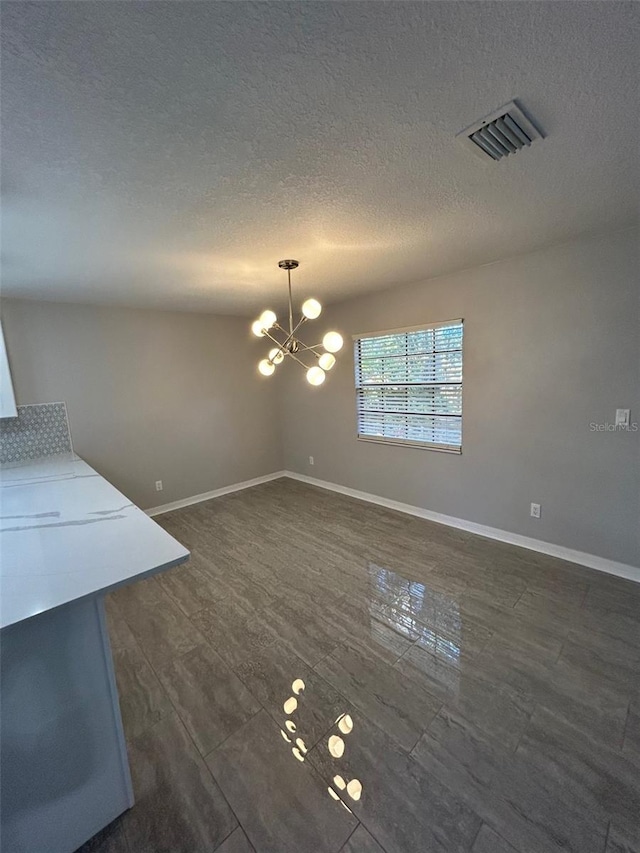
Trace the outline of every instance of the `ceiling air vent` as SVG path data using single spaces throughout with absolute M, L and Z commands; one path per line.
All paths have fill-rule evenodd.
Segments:
M 495 161 L 499 161 L 530 145 L 535 139 L 544 138 L 544 134 L 534 126 L 532 122 L 515 102 L 510 102 L 486 118 L 478 122 L 456 135 L 467 147 L 484 160 L 490 159 Z

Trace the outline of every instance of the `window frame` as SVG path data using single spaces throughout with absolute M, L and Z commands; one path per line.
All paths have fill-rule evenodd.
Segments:
M 382 444 L 401 447 L 411 447 L 426 450 L 457 455 L 462 455 L 463 439 L 464 357 L 464 318 L 457 318 L 449 320 L 379 331 L 352 334 L 354 361 L 355 399 L 356 429 L 356 440 L 374 444 Z M 451 383 L 460 386 L 461 398 L 461 413 L 452 417 L 460 417 L 461 432 L 460 446 L 446 445 L 420 441 L 363 435 L 359 433 L 360 412 L 359 399 L 359 393 L 362 387 L 367 387 L 359 383 L 358 378 L 360 363 L 358 348 L 358 342 L 365 339 L 430 330 L 459 324 L 462 328 L 462 378 L 460 383 Z M 429 383 L 418 383 L 420 387 L 430 387 Z M 385 387 L 382 382 L 379 387 Z

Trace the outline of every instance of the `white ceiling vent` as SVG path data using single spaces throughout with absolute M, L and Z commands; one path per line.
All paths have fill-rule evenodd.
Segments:
M 530 145 L 535 139 L 544 138 L 544 134 L 534 126 L 532 122 L 515 102 L 510 102 L 491 115 L 457 134 L 456 138 L 460 139 L 467 147 L 484 160 L 490 159 L 495 161 L 499 161 Z

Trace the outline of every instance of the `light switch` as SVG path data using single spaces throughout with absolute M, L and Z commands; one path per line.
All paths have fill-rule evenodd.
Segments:
M 615 424 L 617 426 L 629 426 L 630 418 L 630 409 L 616 409 Z

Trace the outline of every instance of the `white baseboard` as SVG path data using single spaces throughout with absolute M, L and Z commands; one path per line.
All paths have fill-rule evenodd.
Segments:
M 145 510 L 145 513 L 151 517 L 182 508 L 228 494 L 242 490 L 283 477 L 286 473 L 283 471 L 278 471 L 245 481 L 233 484 L 214 490 L 162 505 Z
M 283 471 L 283 476 L 395 510 L 489 538 L 535 551 L 590 568 L 620 577 L 640 582 L 640 567 L 636 567 L 558 545 L 513 533 L 508 531 L 479 524 L 463 519 L 446 515 L 408 504 L 399 502 L 376 495 L 290 471 Z
M 636 567 L 558 545 L 432 511 L 365 492 L 291 471 L 283 470 L 176 501 L 145 510 L 147 515 L 153 516 L 195 504 L 281 478 L 286 477 L 401 512 L 476 534 L 485 537 L 528 549 L 620 577 L 640 582 L 640 567 Z

